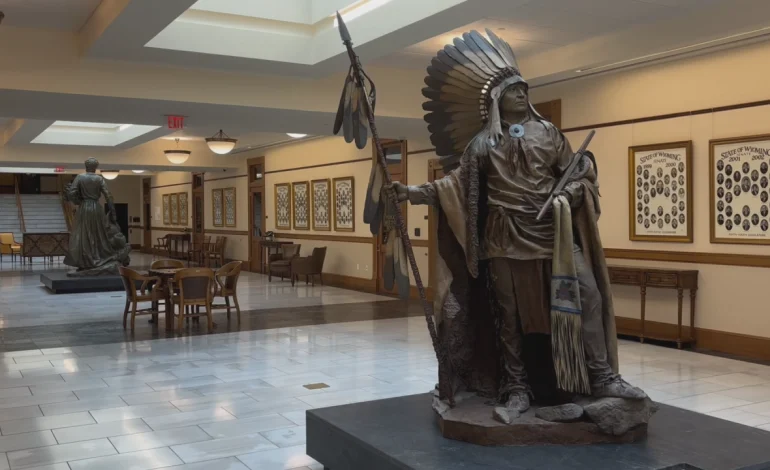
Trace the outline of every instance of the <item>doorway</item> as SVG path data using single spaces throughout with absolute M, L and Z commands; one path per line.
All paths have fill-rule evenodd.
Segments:
M 128 205 L 127 203 L 114 203 L 115 212 L 118 226 L 120 227 L 121 232 L 124 236 L 127 241 L 129 240 Z M 104 209 L 106 214 L 109 212 L 109 207 L 105 203 Z
M 262 240 L 267 217 L 264 209 L 265 199 L 265 187 L 264 172 L 265 168 L 264 157 L 257 157 L 248 160 L 249 208 L 249 270 L 252 272 L 259 272 L 264 273 L 266 269 L 262 243 Z
M 152 233 L 151 224 L 152 220 L 151 201 L 151 178 L 142 178 L 143 196 L 143 211 L 144 219 L 143 242 L 143 248 L 145 252 L 150 253 L 152 248 Z
M 407 182 L 407 141 L 390 140 L 383 143 L 383 149 L 385 153 L 388 164 L 388 170 L 393 181 L 398 181 L 403 183 Z M 376 289 L 378 294 L 393 296 L 397 296 L 398 292 L 395 285 L 390 289 L 386 288 L 384 272 L 385 268 L 386 246 L 382 231 L 376 237 L 376 251 L 375 260 L 376 264 L 375 271 L 377 277 L 376 282 Z M 405 220 L 407 220 L 407 203 L 401 203 L 401 210 Z M 373 164 L 379 164 L 377 161 L 376 149 L 374 149 Z

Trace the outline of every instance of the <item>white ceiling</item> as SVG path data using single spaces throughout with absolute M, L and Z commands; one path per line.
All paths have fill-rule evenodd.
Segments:
M 0 0 L 0 11 L 4 12 L 6 16 L 3 22 L 4 26 L 41 29 L 49 29 L 76 32 L 84 25 L 99 4 L 102 0 Z

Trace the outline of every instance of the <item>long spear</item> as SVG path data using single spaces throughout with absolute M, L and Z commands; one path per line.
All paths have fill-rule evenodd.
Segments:
M 336 12 L 340 36 L 347 50 L 351 65 L 341 100 L 334 131 L 335 135 L 344 124 L 346 140 L 352 141 L 351 135 L 355 135 L 356 145 L 362 149 L 366 143 L 366 133 L 365 124 L 359 119 L 364 116 L 368 122 L 377 155 L 377 161 L 383 174 L 387 198 L 395 208 L 395 223 L 408 258 L 424 311 L 429 332 L 438 361 L 441 365 L 439 372 L 446 379 L 438 381 L 442 386 L 441 395 L 449 401 L 450 405 L 454 406 L 454 399 L 451 385 L 446 374 L 446 353 L 439 340 L 433 316 L 433 309 L 428 299 L 419 271 L 412 246 L 396 192 L 392 186 L 392 178 L 389 172 L 385 153 L 376 126 L 374 111 L 376 96 L 376 89 L 373 82 L 364 71 L 359 58 L 354 50 L 351 36 L 339 12 Z M 371 93 L 366 92 L 367 79 L 370 85 Z M 351 107 L 347 109 L 346 98 L 350 103 Z

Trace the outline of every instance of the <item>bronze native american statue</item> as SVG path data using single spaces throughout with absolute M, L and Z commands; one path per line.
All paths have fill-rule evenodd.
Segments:
M 71 184 L 66 187 L 65 198 L 70 202 L 78 206 L 70 238 L 69 249 L 64 261 L 68 265 L 78 269 L 67 274 L 73 277 L 107 275 L 118 275 L 118 266 L 128 266 L 130 247 L 117 224 L 112 196 L 103 177 L 96 173 L 99 163 L 96 159 L 90 158 L 85 161 L 86 173 L 77 175 Z M 109 211 L 106 216 L 99 200 L 103 196 Z
M 620 435 L 633 428 L 644 429 L 655 408 L 642 390 L 627 383 L 618 374 L 617 342 L 611 291 L 597 223 L 600 212 L 596 164 L 591 152 L 574 152 L 561 132 L 537 112 L 529 100 L 527 81 L 523 79 L 511 47 L 488 29 L 487 38 L 473 30 L 439 51 L 428 69 L 424 91 L 427 126 L 447 176 L 416 187 L 390 181 L 383 164 L 372 169 L 364 217 L 375 228 L 380 228 L 387 205 L 408 200 L 412 204 L 431 204 L 439 209 L 436 258 L 433 315 L 426 313 L 439 360 L 439 379 L 434 407 L 442 417 L 447 410 L 471 402 L 491 407 L 488 417 L 510 426 L 529 409 L 532 395 L 542 404 L 564 404 L 580 411 L 570 420 L 582 419 L 584 409 L 571 401 L 585 404 L 585 413 L 607 434 Z M 366 130 L 362 117 L 369 111 L 369 124 L 374 125 L 372 100 L 374 91 L 367 97 L 363 84 L 358 92 L 344 91 L 337 120 L 350 121 L 345 133 L 347 141 L 358 140 Z M 411 252 L 406 231 L 399 227 L 405 250 L 396 250 L 393 263 L 402 271 Z M 353 63 L 351 72 L 361 68 L 346 40 Z M 477 416 L 467 416 L 466 423 L 477 423 Z

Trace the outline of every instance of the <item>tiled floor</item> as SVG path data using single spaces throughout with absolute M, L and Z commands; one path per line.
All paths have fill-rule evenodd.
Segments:
M 112 343 L 32 349 L 0 353 L 0 469 L 78 470 L 174 468 L 178 470 L 254 470 L 321 469 L 320 465 L 305 455 L 304 410 L 430 391 L 436 380 L 436 362 L 423 317 L 410 317 L 336 323 L 332 310 L 357 310 L 368 302 L 374 311 L 402 311 L 397 302 L 380 302 L 381 298 L 329 288 L 267 284 L 261 276 L 247 275 L 242 286 L 242 303 L 266 316 L 300 317 L 307 310 L 327 308 L 325 321 L 312 321 L 305 325 L 148 340 L 117 341 Z M 628 380 L 643 387 L 654 400 L 770 431 L 770 366 L 621 340 L 620 347 L 621 371 Z M 7 322 L 22 321 L 25 311 L 40 312 L 35 321 L 44 323 L 25 328 L 62 328 L 45 324 L 66 320 L 84 326 L 96 316 L 106 322 L 118 323 L 122 300 L 109 294 L 80 295 L 45 297 L 36 286 L 37 277 L 4 272 L 0 278 L 0 328 Z M 21 302 L 21 292 L 40 295 L 45 302 Z M 305 387 L 312 384 L 326 384 L 324 388 Z M 278 305 L 291 308 L 268 310 Z

